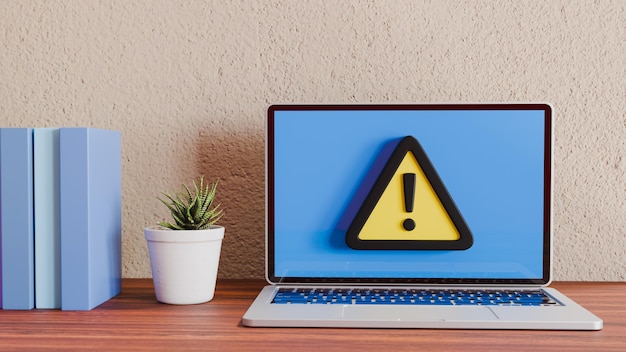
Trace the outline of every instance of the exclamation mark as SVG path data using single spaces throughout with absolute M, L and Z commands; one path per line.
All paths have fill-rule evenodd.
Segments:
M 412 173 L 404 173 L 403 176 L 403 184 L 404 198 L 405 212 L 409 213 L 413 212 L 414 204 L 415 190 L 415 186 L 416 174 Z M 414 229 L 416 225 L 414 220 L 410 218 L 406 218 L 403 223 L 403 228 L 408 231 L 410 231 Z

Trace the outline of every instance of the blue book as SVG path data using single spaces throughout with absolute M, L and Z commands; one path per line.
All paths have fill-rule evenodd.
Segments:
M 35 308 L 44 309 L 52 309 L 61 308 L 60 226 L 59 161 L 59 128 L 35 128 L 33 132 L 33 163 L 34 197 L 35 273 Z
M 61 246 L 61 310 L 90 310 L 120 293 L 121 287 L 121 138 L 120 132 L 88 128 L 60 128 L 60 172 Z
M 33 172 L 32 143 L 33 133 L 31 128 L 0 128 L 0 207 L 2 255 L 2 293 L 3 309 L 34 309 L 34 236 L 33 213 Z
M 2 239 L 2 230 L 1 232 L 2 224 L 1 214 L 0 216 L 0 309 L 2 309 Z M 0 213 L 1 211 L 1 204 L 0 205 Z M 1 193 L 0 195 L 0 200 L 1 198 Z

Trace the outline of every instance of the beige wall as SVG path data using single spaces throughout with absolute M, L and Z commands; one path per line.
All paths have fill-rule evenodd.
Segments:
M 551 102 L 555 109 L 555 180 L 554 217 L 555 273 L 558 280 L 626 280 L 626 32 L 626 1 L 529 1 L 337 1 L 269 1 L 265 0 L 217 1 L 0 1 L 0 126 L 89 126 L 123 131 L 123 273 L 126 278 L 151 276 L 142 228 L 168 216 L 155 198 L 160 190 L 171 190 L 201 174 L 222 180 L 219 197 L 227 212 L 222 224 L 227 227 L 220 273 L 222 278 L 263 277 L 264 216 L 264 117 L 267 104 L 279 102 Z

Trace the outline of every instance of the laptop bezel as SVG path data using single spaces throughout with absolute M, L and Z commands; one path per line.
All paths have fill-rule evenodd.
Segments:
M 310 285 L 318 284 L 325 285 L 339 284 L 366 285 L 403 285 L 438 286 L 442 285 L 457 286 L 531 286 L 542 287 L 550 284 L 552 276 L 552 192 L 553 188 L 552 179 L 553 145 L 553 110 L 551 105 L 547 103 L 438 103 L 434 104 L 276 104 L 268 106 L 266 118 L 265 173 L 265 214 L 266 218 L 265 227 L 265 277 L 269 284 Z M 529 279 L 495 279 L 473 278 L 461 279 L 439 278 L 380 278 L 292 277 L 276 276 L 274 272 L 274 204 L 271 196 L 274 191 L 274 126 L 274 119 L 276 111 L 335 111 L 337 110 L 431 110 L 540 110 L 544 112 L 544 205 L 543 278 Z

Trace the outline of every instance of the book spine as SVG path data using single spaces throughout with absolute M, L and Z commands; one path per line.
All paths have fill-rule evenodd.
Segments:
M 35 257 L 35 307 L 42 309 L 54 309 L 61 308 L 60 228 L 59 159 L 59 129 L 51 128 L 35 128 L 33 132 L 34 211 Z
M 0 308 L 1 310 L 3 306 L 2 303 L 3 299 L 2 298 L 2 290 L 3 292 L 2 283 L 2 219 L 1 215 L 0 216 Z M 1 189 L 0 192 L 0 214 L 1 214 L 1 207 L 2 209 L 1 200 Z
M 33 213 L 33 175 L 32 128 L 1 128 L 0 133 L 0 205 L 2 256 L 2 291 L 3 309 L 34 309 L 34 236 Z
M 121 292 L 121 136 L 119 132 L 87 128 L 60 128 L 60 177 L 61 241 L 61 308 L 65 310 L 90 310 Z

